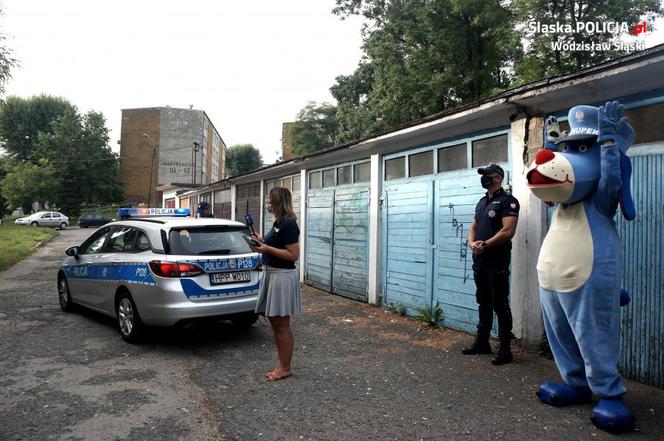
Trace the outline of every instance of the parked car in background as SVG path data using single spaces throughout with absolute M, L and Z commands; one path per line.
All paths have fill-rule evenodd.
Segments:
M 16 219 L 14 224 L 23 225 L 29 225 L 35 227 L 57 227 L 63 230 L 69 226 L 69 218 L 63 214 L 58 212 L 44 211 L 40 211 L 29 216 Z
M 113 221 L 114 220 L 103 216 L 99 213 L 86 213 L 79 216 L 78 223 L 79 227 L 84 228 L 90 227 L 101 226 Z

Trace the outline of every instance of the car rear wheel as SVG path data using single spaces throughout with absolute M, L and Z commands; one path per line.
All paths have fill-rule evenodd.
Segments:
M 30 225 L 33 227 L 39 227 L 39 223 L 36 221 L 32 221 Z
M 63 221 L 60 225 L 60 230 L 65 230 L 67 228 L 67 224 L 64 222 Z
M 233 325 L 240 327 L 249 327 L 253 325 L 258 319 L 258 315 L 252 312 L 246 312 L 248 313 L 239 314 L 235 316 L 230 319 Z
M 59 301 L 61 308 L 63 312 L 70 312 L 73 310 L 74 304 L 72 301 L 66 277 L 60 276 L 58 280 L 58 287 Z
M 131 296 L 128 292 L 124 292 L 119 295 L 117 302 L 116 312 L 118 323 L 118 329 L 123 339 L 128 342 L 133 343 L 140 342 L 144 335 L 145 327 L 141 320 L 134 302 Z

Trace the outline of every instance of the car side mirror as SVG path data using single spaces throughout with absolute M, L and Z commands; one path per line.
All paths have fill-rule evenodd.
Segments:
M 66 248 L 65 254 L 72 257 L 78 258 L 78 254 L 79 248 L 78 246 L 74 246 L 67 249 Z

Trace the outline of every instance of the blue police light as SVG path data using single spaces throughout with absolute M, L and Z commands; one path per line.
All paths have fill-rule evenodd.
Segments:
M 120 208 L 117 215 L 122 219 L 133 217 L 167 216 L 178 217 L 186 217 L 191 215 L 189 208 L 130 208 Z

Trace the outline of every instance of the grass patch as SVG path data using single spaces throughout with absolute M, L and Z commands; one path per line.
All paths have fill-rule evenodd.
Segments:
M 33 253 L 37 244 L 57 235 L 58 233 L 54 228 L 39 228 L 8 224 L 4 224 L 0 226 L 0 271 L 3 271 Z

